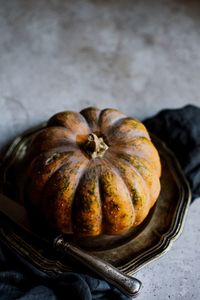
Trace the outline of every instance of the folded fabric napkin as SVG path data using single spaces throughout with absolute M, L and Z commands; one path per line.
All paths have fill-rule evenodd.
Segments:
M 65 273 L 52 277 L 40 271 L 25 261 L 20 257 L 14 254 L 8 249 L 1 245 L 0 250 L 0 300 L 11 300 L 15 299 L 26 300 L 54 300 L 58 299 L 91 300 L 106 300 L 110 299 L 121 300 L 128 300 L 129 298 L 124 295 L 118 290 L 100 278 L 86 274 L 69 273 Z M 153 133 L 166 143 L 169 148 L 173 151 L 178 159 L 189 182 L 191 187 L 193 199 L 200 196 L 200 108 L 190 105 L 180 109 L 170 110 L 163 110 L 155 116 L 144 121 L 145 124 L 149 131 Z
M 176 157 L 181 165 L 184 173 L 186 177 L 189 182 L 192 192 L 192 200 L 200 196 L 200 108 L 192 105 L 188 105 L 182 108 L 173 110 L 169 109 L 163 110 L 155 116 L 144 121 L 145 126 L 147 127 L 149 131 L 153 133 L 166 143 L 167 146 L 175 153 Z

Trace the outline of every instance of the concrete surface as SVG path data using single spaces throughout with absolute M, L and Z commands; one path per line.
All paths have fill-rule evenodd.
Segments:
M 162 257 L 146 266 L 137 273 L 135 276 L 143 282 L 143 288 L 140 295 L 138 296 L 138 300 L 164 300 L 168 299 L 179 300 L 200 300 L 200 227 L 199 223 L 200 207 L 200 197 L 191 205 L 184 228 L 182 235 L 173 243 L 171 250 Z
M 2 146 L 14 136 L 29 127 L 43 121 L 56 112 L 64 109 L 79 110 L 85 106 L 94 105 L 101 107 L 116 107 L 128 114 L 142 119 L 155 113 L 164 107 L 173 108 L 182 106 L 188 103 L 200 105 L 200 2 L 196 0 L 185 1 L 181 0 L 114 0 L 73 1 L 65 0 L 38 1 L 30 0 L 0 0 L 0 146 Z M 199 225 L 200 201 L 196 201 L 191 207 L 184 232 L 180 239 L 175 243 L 171 251 L 161 259 L 149 265 L 139 272 L 138 277 L 144 282 L 144 288 L 138 299 L 200 299 L 200 258 Z

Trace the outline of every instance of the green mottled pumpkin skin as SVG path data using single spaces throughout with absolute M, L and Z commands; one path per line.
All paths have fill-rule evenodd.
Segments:
M 160 192 L 160 184 L 161 166 L 158 153 L 151 141 L 147 130 L 140 121 L 126 116 L 116 109 L 108 109 L 100 110 L 90 106 L 79 113 L 69 111 L 58 113 L 49 120 L 46 127 L 40 130 L 32 136 L 32 140 L 27 149 L 25 174 L 23 182 L 21 196 L 22 200 L 29 208 L 39 212 L 44 218 L 45 222 L 61 233 L 67 234 L 72 233 L 82 236 L 97 236 L 101 234 L 108 234 L 113 235 L 120 234 L 139 225 L 146 217 L 157 199 Z M 85 148 L 90 134 L 101 137 L 108 147 L 101 157 L 91 157 Z

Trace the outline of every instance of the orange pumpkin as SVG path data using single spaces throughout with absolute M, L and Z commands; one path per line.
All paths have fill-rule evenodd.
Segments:
M 157 199 L 160 191 L 160 181 L 161 167 L 158 153 L 151 141 L 148 132 L 142 123 L 135 119 L 127 117 L 116 109 L 108 109 L 100 110 L 90 106 L 79 113 L 69 111 L 58 113 L 49 120 L 46 127 L 34 134 L 27 151 L 26 158 L 27 165 L 24 182 L 23 198 L 29 207 L 36 211 L 40 211 L 50 225 L 58 231 L 65 234 L 74 233 L 83 236 L 96 236 L 102 234 L 120 234 L 131 228 L 138 226 L 146 217 Z

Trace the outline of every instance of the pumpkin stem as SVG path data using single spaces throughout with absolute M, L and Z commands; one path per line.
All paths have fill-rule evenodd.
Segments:
M 86 152 L 93 158 L 99 157 L 103 157 L 103 156 L 105 152 L 108 148 L 108 147 L 104 141 L 102 137 L 98 137 L 96 134 L 92 133 L 93 134 L 89 134 L 88 139 L 85 145 Z

